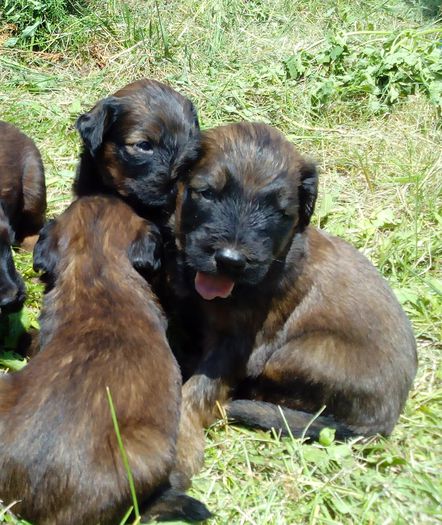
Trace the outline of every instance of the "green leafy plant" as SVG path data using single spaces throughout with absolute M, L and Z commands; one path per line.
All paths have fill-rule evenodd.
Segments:
M 38 328 L 38 322 L 34 320 L 32 314 L 26 306 L 20 311 L 3 317 L 0 322 L 0 366 L 12 371 L 18 371 L 26 365 L 27 361 L 14 352 L 22 336 L 31 328 Z
M 75 0 L 4 0 L 3 8 L 0 12 L 0 18 L 15 27 L 15 34 L 5 44 L 10 47 L 15 45 L 20 41 L 24 41 L 33 47 L 37 37 L 42 34 L 51 33 L 58 24 L 63 19 L 70 13 L 79 11 L 80 7 L 80 3 Z
M 352 33 L 341 33 L 330 35 L 312 48 L 296 52 L 284 61 L 287 77 L 293 80 L 302 80 L 310 83 L 311 101 L 312 108 L 316 111 L 338 99 L 345 101 L 359 101 L 364 98 L 373 112 L 383 111 L 406 96 L 421 92 L 426 94 L 432 103 L 442 109 L 442 49 L 440 41 L 435 37 L 442 32 L 438 28 L 418 31 L 409 30 L 397 32 L 384 32 L 368 31 Z

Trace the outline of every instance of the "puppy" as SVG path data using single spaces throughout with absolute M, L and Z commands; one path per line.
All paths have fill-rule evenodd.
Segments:
M 304 160 L 290 143 L 276 130 L 263 124 L 241 123 L 206 131 L 202 136 L 202 156 L 180 187 L 176 213 L 177 263 L 172 281 L 183 304 L 193 303 L 193 316 L 199 310 L 202 321 L 202 354 L 192 376 L 183 387 L 183 413 L 180 440 L 180 464 L 175 477 L 176 485 L 185 485 L 189 475 L 199 469 L 203 446 L 201 427 L 212 422 L 216 402 L 227 403 L 227 415 L 237 421 L 258 427 L 286 429 L 286 421 L 293 435 L 315 438 L 323 427 L 334 427 L 339 438 L 354 435 L 390 434 L 404 405 L 416 371 L 416 346 L 410 323 L 386 282 L 366 258 L 349 244 L 309 225 L 317 195 L 317 174 L 314 166 Z M 324 408 L 322 414 L 309 426 L 314 414 Z M 277 405 L 285 406 L 283 418 Z
M 25 297 L 25 287 L 22 279 L 15 269 L 11 249 L 11 245 L 22 243 L 26 237 L 37 234 L 45 221 L 46 201 L 46 192 L 43 166 L 40 154 L 33 141 L 11 124 L 0 121 L 0 307 L 1 311 L 11 312 L 21 310 Z
M 154 80 L 142 79 L 128 85 L 111 96 L 99 101 L 92 110 L 78 117 L 76 125 L 83 142 L 83 149 L 74 184 L 74 193 L 78 196 L 97 194 L 119 195 L 140 215 L 161 225 L 167 221 L 174 209 L 176 192 L 176 181 L 179 176 L 196 157 L 198 152 L 200 131 L 196 111 L 191 101 L 168 86 Z
M 147 282 L 136 270 L 148 275 L 159 266 L 158 230 L 138 216 L 119 199 L 104 196 L 79 198 L 57 219 L 43 229 L 34 251 L 34 268 L 46 272 L 50 278 L 41 316 L 40 351 L 20 373 L 0 377 L 0 499 L 7 504 L 18 501 L 13 510 L 26 519 L 39 524 L 113 525 L 118 523 L 131 505 L 130 490 L 111 417 L 106 390 L 110 391 L 139 502 L 145 510 L 142 519 L 176 517 L 200 519 L 210 515 L 202 503 L 167 488 L 168 476 L 175 460 L 176 438 L 180 414 L 181 376 L 165 337 L 165 318 Z

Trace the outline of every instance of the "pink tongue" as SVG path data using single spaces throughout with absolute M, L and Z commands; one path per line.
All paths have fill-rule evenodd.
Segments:
M 195 287 L 198 293 L 206 300 L 211 300 L 217 297 L 226 298 L 230 295 L 234 287 L 234 282 L 230 279 L 226 277 L 216 276 L 212 276 L 201 272 L 197 272 L 195 280 Z

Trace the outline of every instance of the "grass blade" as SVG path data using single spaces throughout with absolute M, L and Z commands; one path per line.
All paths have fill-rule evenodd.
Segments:
M 135 522 L 139 523 L 140 519 L 140 515 L 139 510 L 133 478 L 128 461 L 127 456 L 122 440 L 117 419 L 115 409 L 109 387 L 106 387 L 107 395 L 113 423 L 116 436 L 124 466 L 125 467 L 129 483 L 133 504 L 133 508 L 135 515 Z

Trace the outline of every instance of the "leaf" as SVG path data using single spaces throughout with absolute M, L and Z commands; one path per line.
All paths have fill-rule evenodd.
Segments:
M 326 193 L 322 198 L 319 206 L 316 211 L 316 215 L 321 219 L 325 218 L 330 214 L 334 207 L 334 200 L 333 196 L 329 193 Z
M 32 319 L 30 324 L 30 328 L 33 328 L 37 330 L 40 330 L 40 327 L 38 319 Z
M 16 354 L 12 352 L 2 352 L 0 355 L 0 365 L 14 372 L 18 371 L 25 367 L 27 363 L 26 359 L 21 358 Z
M 329 462 L 329 458 L 325 450 L 312 446 L 311 447 L 305 448 L 302 453 L 303 457 L 306 462 L 314 463 L 316 465 L 320 467 L 326 467 Z
M 410 66 L 414 66 L 419 62 L 419 58 L 417 55 L 409 53 L 406 53 L 403 58 L 404 62 L 408 65 Z
M 3 47 L 11 48 L 15 46 L 19 40 L 19 38 L 17 37 L 11 37 L 6 40 L 3 45 L 5 46 Z
M 22 37 L 26 38 L 34 36 L 37 29 L 41 24 L 41 20 L 37 20 L 34 24 L 26 27 L 25 28 L 22 32 L 21 35 Z
M 338 58 L 343 54 L 344 48 L 341 46 L 334 46 L 331 51 L 330 54 L 330 56 L 332 60 L 336 60 Z
M 370 222 L 374 227 L 379 229 L 397 224 L 397 218 L 396 218 L 392 209 L 388 208 L 389 209 L 381 209 L 377 214 L 375 219 Z
M 399 97 L 400 94 L 398 90 L 395 86 L 390 84 L 389 91 L 389 102 L 392 103 L 396 101 Z
M 8 328 L 4 343 L 6 348 L 10 349 L 14 349 L 17 345 L 20 338 L 31 326 L 31 317 L 27 308 L 23 308 L 20 312 L 9 314 L 7 318 L 7 324 Z
M 305 73 L 306 69 L 299 54 L 296 54 L 286 59 L 284 63 L 288 77 L 295 80 L 300 78 Z
M 425 280 L 427 284 L 433 291 L 439 295 L 442 295 L 442 280 L 432 277 L 427 277 Z
M 335 429 L 328 428 L 324 428 L 320 431 L 319 438 L 319 443 L 324 446 L 329 446 L 334 442 L 336 431 Z
M 408 462 L 402 457 L 395 455 L 391 454 L 387 454 L 379 459 L 376 464 L 380 467 L 385 467 L 383 468 L 390 467 L 400 465 L 404 465 Z
M 393 288 L 394 294 L 395 292 L 396 297 L 402 305 L 408 303 L 410 303 L 416 306 L 418 302 L 419 298 L 419 294 L 413 290 L 409 288 L 400 288 L 402 289 Z
M 351 448 L 348 444 L 340 444 L 327 448 L 327 452 L 331 460 L 332 460 L 338 464 L 341 465 L 348 462 L 349 459 L 352 464 L 354 460 Z
M 225 111 L 229 113 L 237 113 L 238 111 L 238 109 L 233 105 L 225 105 L 224 108 Z
M 437 105 L 441 105 L 442 103 L 442 81 L 435 81 L 429 83 L 428 90 L 430 99 L 433 103 Z
M 69 107 L 69 113 L 74 115 L 78 115 L 82 110 L 82 104 L 80 100 L 78 99 L 74 99 L 71 103 Z

